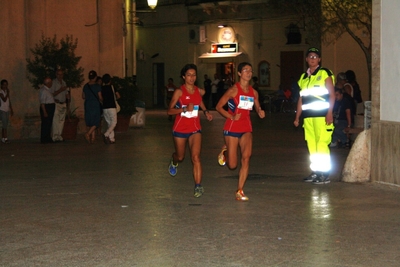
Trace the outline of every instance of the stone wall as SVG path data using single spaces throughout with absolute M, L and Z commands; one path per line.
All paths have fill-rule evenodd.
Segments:
M 47 37 L 52 37 L 56 34 L 58 40 L 68 34 L 78 39 L 77 55 L 82 57 L 79 65 L 85 69 L 84 75 L 86 80 L 88 72 L 92 69 L 96 70 L 99 74 L 109 73 L 113 75 L 123 76 L 124 60 L 123 56 L 124 52 L 123 38 L 122 1 L 90 0 L 71 0 L 67 1 L 51 0 L 38 0 L 32 1 L 14 0 L 12 1 L 0 1 L 0 15 L 2 19 L 0 52 L 3 64 L 0 64 L 0 79 L 8 79 L 11 98 L 14 111 L 14 116 L 10 118 L 10 125 L 8 130 L 10 139 L 38 137 L 40 132 L 40 123 L 36 123 L 39 115 L 38 91 L 31 86 L 27 79 L 26 58 L 31 57 L 30 49 L 41 39 L 42 34 Z M 82 88 L 73 88 L 72 93 L 72 106 L 78 107 L 77 113 L 82 119 L 83 111 Z

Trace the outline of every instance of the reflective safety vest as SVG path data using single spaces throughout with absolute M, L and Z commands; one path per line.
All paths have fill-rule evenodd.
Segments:
M 325 85 L 325 81 L 328 77 L 332 77 L 332 81 L 334 85 L 334 76 L 332 72 L 328 69 L 318 67 L 309 77 L 307 73 L 302 74 L 298 82 L 300 89 L 300 97 L 302 97 L 302 115 L 304 118 L 311 117 L 325 117 L 329 108 L 329 92 Z

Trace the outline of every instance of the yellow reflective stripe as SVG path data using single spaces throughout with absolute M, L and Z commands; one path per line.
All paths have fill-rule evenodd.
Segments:
M 311 96 L 309 95 L 315 96 L 320 95 L 318 96 L 325 95 L 329 94 L 329 92 L 327 88 L 323 87 L 313 87 L 315 88 L 305 89 L 300 91 L 300 95 L 301 97 L 306 96 Z
M 329 172 L 331 169 L 331 162 L 330 155 L 328 154 L 315 154 L 310 156 L 310 160 L 311 162 L 310 166 L 311 170 L 316 171 L 325 172 Z

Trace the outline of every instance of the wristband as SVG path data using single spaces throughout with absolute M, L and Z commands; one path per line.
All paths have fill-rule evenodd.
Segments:
M 186 113 L 187 109 L 186 107 L 181 108 L 183 109 L 183 113 Z

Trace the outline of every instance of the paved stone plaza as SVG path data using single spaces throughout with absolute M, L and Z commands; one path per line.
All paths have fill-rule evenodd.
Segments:
M 177 177 L 170 177 L 167 169 L 173 146 L 170 122 L 164 110 L 146 110 L 145 129 L 131 129 L 126 133 L 116 134 L 116 145 L 105 145 L 100 138 L 92 145 L 86 143 L 82 135 L 75 141 L 42 145 L 38 139 L 12 140 L 10 144 L 1 144 L 0 183 L 0 266 L 240 266 L 308 266 L 331 267 L 399 266 L 400 226 L 400 191 L 398 187 L 378 184 L 351 184 L 340 182 L 340 173 L 349 149 L 332 149 L 334 170 L 331 176 L 332 182 L 326 185 L 315 185 L 302 182 L 302 178 L 309 174 L 307 152 L 302 131 L 292 126 L 294 114 L 282 113 L 267 114 L 264 120 L 253 117 L 253 154 L 250 165 L 250 174 L 244 191 L 250 199 L 247 203 L 235 201 L 234 194 L 237 184 L 238 170 L 231 171 L 217 164 L 217 156 L 223 143 L 222 128 L 224 120 L 213 110 L 214 120 L 208 123 L 202 116 L 203 136 L 202 154 L 204 195 L 197 199 L 193 197 L 193 182 L 190 156 L 179 164 Z

